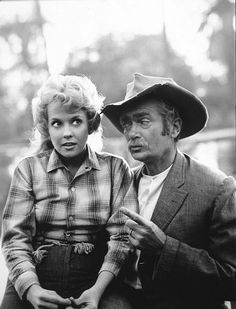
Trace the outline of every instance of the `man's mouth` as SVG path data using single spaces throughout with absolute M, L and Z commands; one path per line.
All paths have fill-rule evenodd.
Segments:
M 142 147 L 141 145 L 130 145 L 129 147 L 130 151 L 135 152 L 139 151 L 143 148 Z

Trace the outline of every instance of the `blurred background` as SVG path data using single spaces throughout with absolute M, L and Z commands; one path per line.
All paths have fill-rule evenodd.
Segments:
M 1 0 L 0 5 L 0 180 L 0 216 L 4 206 L 13 170 L 19 160 L 27 153 L 32 129 L 31 101 L 42 84 L 50 74 L 87 74 L 97 86 L 98 90 L 106 97 L 105 103 L 118 101 L 124 98 L 127 83 L 133 79 L 133 73 L 138 72 L 148 75 L 171 77 L 178 83 L 197 94 L 207 106 L 210 118 L 206 129 L 197 135 L 181 141 L 179 147 L 183 150 L 214 168 L 220 168 L 228 175 L 236 175 L 235 152 L 235 41 L 235 0 L 229 0 L 75 0 L 53 0 L 5 1 Z M 129 155 L 123 138 L 107 120 L 103 118 L 103 150 L 123 156 L 131 166 L 137 165 Z M 6 271 L 3 266 L 3 278 L 0 285 L 0 302 L 4 290 Z

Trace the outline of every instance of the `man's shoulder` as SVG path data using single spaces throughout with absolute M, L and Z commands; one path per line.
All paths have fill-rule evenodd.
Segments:
M 223 171 L 216 167 L 210 166 L 206 164 L 206 163 L 186 154 L 183 154 L 186 160 L 187 164 L 187 171 L 190 171 L 188 172 L 193 173 L 193 177 L 199 176 L 203 178 L 208 178 L 212 179 L 213 178 L 221 180 L 225 179 L 227 176 Z
M 207 192 L 211 195 L 219 191 L 225 181 L 229 178 L 224 172 L 217 168 L 214 168 L 195 158 L 191 157 L 185 154 L 184 155 L 186 161 L 185 176 L 185 187 L 190 190 L 194 189 L 197 192 L 201 191 L 202 193 Z

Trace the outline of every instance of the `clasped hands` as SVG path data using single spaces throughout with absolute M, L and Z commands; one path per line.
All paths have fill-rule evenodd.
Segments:
M 126 226 L 129 230 L 129 240 L 132 245 L 136 248 L 149 253 L 155 255 L 160 253 L 165 243 L 166 239 L 166 235 L 157 225 L 150 221 L 142 217 L 138 214 L 122 206 L 119 210 L 129 218 L 126 222 Z M 92 286 L 90 289 L 84 291 L 79 298 L 75 299 L 73 297 L 67 298 L 63 298 L 54 291 L 47 290 L 38 285 L 32 285 L 29 289 L 27 293 L 27 300 L 33 305 L 34 309 L 48 308 L 53 309 L 71 309 L 76 308 L 97 309 L 98 307 L 99 299 L 98 295 Z
M 155 224 L 151 221 L 144 218 L 138 214 L 122 206 L 119 210 L 129 218 L 126 222 L 126 226 L 128 227 L 129 231 L 129 240 L 132 245 L 136 248 L 147 252 L 151 254 L 155 254 L 155 255 L 160 253 L 164 245 L 166 240 L 166 236 L 164 232 Z
M 27 295 L 27 300 L 33 305 L 34 309 L 48 308 L 53 309 L 71 309 L 76 308 L 97 309 L 98 307 L 99 300 L 96 296 L 95 291 L 91 288 L 83 292 L 80 297 L 76 299 L 72 297 L 68 298 L 63 298 L 54 291 L 45 289 L 38 285 L 32 285 L 29 289 Z
M 74 299 L 73 297 L 70 297 L 71 303 L 71 305 L 66 307 L 66 309 L 80 308 L 93 309 L 97 309 L 98 307 L 99 300 L 95 295 L 95 294 L 92 289 L 85 290 L 78 299 Z

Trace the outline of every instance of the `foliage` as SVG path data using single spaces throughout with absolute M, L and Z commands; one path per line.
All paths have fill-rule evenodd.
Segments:
M 26 139 L 26 133 L 32 125 L 32 121 L 30 103 L 39 85 L 48 73 L 47 59 L 46 58 L 44 38 L 42 32 L 42 26 L 45 22 L 41 15 L 38 2 L 34 1 L 32 5 L 32 16 L 22 20 L 17 15 L 14 20 L 0 25 L 0 34 L 1 58 L 10 63 L 7 70 L 0 70 L 1 81 L 0 90 L 1 99 L 0 110 L 0 124 L 1 122 L 0 138 L 1 142 L 8 142 L 19 138 Z
M 210 127 L 215 128 L 223 128 L 229 126 L 234 126 L 235 116 L 234 110 L 235 106 L 235 94 L 234 90 L 235 84 L 235 67 L 234 63 L 235 57 L 235 45 L 233 23 L 235 3 L 229 0 L 216 0 L 206 13 L 204 14 L 199 31 L 208 34 L 209 45 L 208 54 L 209 58 L 213 61 L 216 61 L 223 66 L 225 70 L 225 74 L 217 78 L 214 75 L 214 71 L 211 77 L 207 82 L 207 89 L 206 98 L 208 103 L 210 115 Z M 204 86 L 204 81 L 201 81 L 202 86 Z
M 0 147 L 1 154 L 0 169 L 1 174 L 0 183 L 0 214 L 4 204 L 10 181 L 10 177 L 8 168 L 11 164 L 16 154 L 20 152 L 20 146 L 16 147 L 15 155 L 14 157 L 9 144 L 19 143 L 19 141 L 25 143 L 29 138 L 32 125 L 31 106 L 31 101 L 35 93 L 39 86 L 48 74 L 48 69 L 46 56 L 44 39 L 42 31 L 42 27 L 45 22 L 41 15 L 38 1 L 32 1 L 32 14 L 23 18 L 16 15 L 14 19 L 5 23 L 0 23 L 0 57 L 1 61 L 0 78 Z

